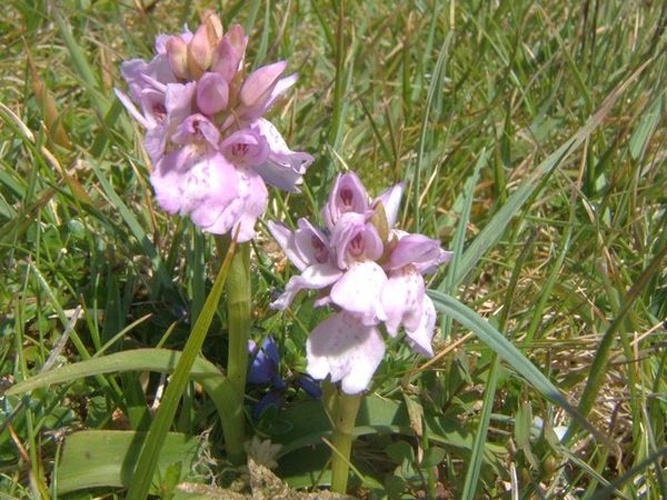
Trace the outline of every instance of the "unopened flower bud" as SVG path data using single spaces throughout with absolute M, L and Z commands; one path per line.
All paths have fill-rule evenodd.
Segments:
M 202 24 L 196 31 L 187 47 L 187 62 L 191 77 L 197 79 L 209 68 L 213 59 L 213 48 L 210 43 L 208 36 L 206 24 Z
M 180 36 L 171 36 L 166 43 L 166 50 L 170 65 L 173 72 L 179 79 L 189 79 L 188 63 L 187 59 L 188 47 L 187 45 Z
M 197 85 L 196 103 L 199 108 L 205 115 L 211 116 L 223 110 L 227 107 L 229 94 L 229 89 L 227 81 L 220 75 L 216 73 L 207 72 L 202 76 Z
M 287 65 L 286 61 L 281 61 L 262 67 L 256 70 L 247 77 L 240 91 L 240 97 L 241 103 L 249 108 L 256 106 L 261 106 L 263 101 L 268 99 L 271 91 L 284 71 Z
M 218 44 L 221 39 L 223 35 L 223 28 L 219 16 L 209 9 L 205 11 L 202 17 L 202 25 L 206 27 L 206 30 L 209 41 L 210 46 L 214 47 Z

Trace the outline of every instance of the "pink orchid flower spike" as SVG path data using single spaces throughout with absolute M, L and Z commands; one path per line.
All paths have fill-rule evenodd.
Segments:
M 440 242 L 420 234 L 411 234 L 395 228 L 404 184 L 396 184 L 371 201 L 365 188 L 356 174 L 347 172 L 337 178 L 328 201 L 321 212 L 325 228 L 319 229 L 305 219 L 298 220 L 298 228 L 294 231 L 279 223 L 269 222 L 269 229 L 287 256 L 301 272 L 289 280 L 283 293 L 271 306 L 281 310 L 287 309 L 300 290 L 316 290 L 319 294 L 314 306 L 330 305 L 335 313 L 311 331 L 307 344 L 308 373 L 316 379 L 330 378 L 333 383 L 340 382 L 342 390 L 351 395 L 367 390 L 385 352 L 383 333 L 396 338 L 402 331 L 406 343 L 416 352 L 424 356 L 434 356 L 431 344 L 437 318 L 433 302 L 427 295 L 423 274 L 436 272 L 437 268 L 450 260 L 452 254 L 442 249 Z
M 263 116 L 296 81 L 296 75 L 283 76 L 287 67 L 286 60 L 273 63 L 246 74 L 244 63 L 248 38 L 240 25 L 232 25 L 225 34 L 218 15 L 208 11 L 203 14 L 202 23 L 194 33 L 188 30 L 176 35 L 159 35 L 156 40 L 156 55 L 149 61 L 134 59 L 121 64 L 121 73 L 129 88 L 129 95 L 117 89 L 116 94 L 129 113 L 146 131 L 144 146 L 153 164 L 150 178 L 159 204 L 167 213 L 187 216 L 206 232 L 225 235 L 240 227 L 239 243 L 253 239 L 255 222 L 265 211 L 268 201 L 267 184 L 296 193 L 314 157 L 304 152 L 292 151 L 276 127 Z

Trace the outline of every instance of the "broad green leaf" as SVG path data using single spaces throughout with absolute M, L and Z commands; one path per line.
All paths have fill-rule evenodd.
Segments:
M 88 488 L 105 487 L 126 487 L 130 486 L 135 465 L 147 434 L 130 431 L 88 430 L 73 433 L 66 438 L 63 453 L 58 466 L 57 489 L 60 494 Z M 199 446 L 199 440 L 195 437 L 177 433 L 168 433 L 164 445 L 158 458 L 157 468 L 160 475 L 165 476 L 173 464 L 182 463 L 184 470 L 189 470 Z
M 181 352 L 164 349 L 152 349 L 148 348 L 124 351 L 67 365 L 38 374 L 9 388 L 6 394 L 19 394 L 55 384 L 75 381 L 88 376 L 129 371 L 153 371 L 163 373 L 173 373 L 176 365 L 181 356 Z M 192 379 L 201 383 L 205 388 L 217 384 L 225 383 L 225 377 L 213 363 L 200 357 L 195 360 L 190 375 Z

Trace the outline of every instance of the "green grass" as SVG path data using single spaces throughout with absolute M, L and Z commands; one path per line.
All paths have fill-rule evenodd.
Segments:
M 609 1 L 564 2 L 294 1 L 218 2 L 224 26 L 239 22 L 252 32 L 247 59 L 253 66 L 286 58 L 300 81 L 270 116 L 291 147 L 315 154 L 302 196 L 274 193 L 266 219 L 316 216 L 336 173 L 348 165 L 375 194 L 399 180 L 409 183 L 401 214 L 403 228 L 441 238 L 445 247 L 457 249 L 457 259 L 429 285 L 474 309 L 532 361 L 588 423 L 578 421 L 562 408 L 476 337 L 450 350 L 469 330 L 443 316 L 434 345 L 438 359 L 427 367 L 398 341 L 377 373 L 353 453 L 353 493 L 372 498 L 446 494 L 462 498 L 501 498 L 517 490 L 519 498 L 667 498 L 667 361 L 665 320 L 667 315 L 667 169 L 665 115 L 667 11 L 661 2 Z M 182 350 L 221 265 L 212 238 L 159 210 L 151 192 L 141 132 L 115 100 L 112 87 L 124 87 L 117 67 L 126 58 L 151 58 L 154 36 L 197 24 L 197 11 L 186 2 L 159 0 L 141 13 L 134 1 L 9 1 L 0 24 L 0 125 L 0 491 L 12 497 L 57 497 L 59 470 L 72 482 L 66 435 L 80 429 L 147 430 L 160 376 L 153 372 L 100 373 L 16 395 L 3 392 L 13 384 L 49 370 L 104 355 L 146 346 Z M 255 338 L 271 333 L 281 344 L 284 374 L 304 372 L 306 335 L 324 316 L 301 299 L 287 315 L 267 309 L 272 295 L 290 276 L 265 232 L 254 246 Z M 277 475 L 303 490 L 327 482 L 321 408 L 294 392 L 284 410 L 251 422 L 254 432 L 285 445 Z M 193 475 L 188 464 L 162 470 L 157 486 L 166 498 L 177 482 L 205 482 L 223 487 L 237 476 L 226 466 L 214 401 L 193 381 L 186 388 L 170 430 L 203 438 Z M 202 354 L 217 366 L 226 366 L 226 314 L 220 307 Z M 123 496 L 125 490 L 88 488 L 90 495 Z M 559 442 L 552 429 L 570 426 L 566 440 Z M 262 392 L 252 390 L 246 409 Z M 543 419 L 542 433 L 535 427 L 533 417 Z

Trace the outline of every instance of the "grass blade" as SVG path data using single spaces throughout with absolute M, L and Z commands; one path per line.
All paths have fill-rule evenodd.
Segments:
M 127 498 L 132 499 L 142 499 L 146 497 L 149 490 L 159 454 L 172 422 L 179 402 L 190 376 L 190 372 L 200 351 L 212 320 L 216 312 L 236 247 L 236 242 L 232 242 L 212 289 L 195 324 L 174 372 L 156 416 L 152 424 L 140 455 Z M 242 407 L 242 395 L 228 394 L 228 398 L 233 406 L 238 406 L 239 412 Z
M 596 436 L 600 442 L 611 444 L 608 438 L 602 435 L 583 417 L 579 411 L 570 404 L 551 381 L 538 370 L 533 363 L 529 360 L 496 329 L 475 312 L 457 300 L 438 291 L 430 290 L 428 293 L 433 300 L 436 308 L 440 312 L 450 316 L 463 326 L 471 330 L 474 334 L 514 368 L 518 373 L 546 398 L 564 409 L 580 424 Z
M 543 161 L 509 198 L 470 245 L 462 256 L 453 279 L 454 284 L 459 284 L 474 267 L 479 260 L 500 238 L 511 221 L 540 184 L 544 177 L 552 173 L 557 166 L 571 155 L 602 122 L 623 92 L 633 83 L 653 60 L 649 60 L 639 67 L 634 73 L 611 92 L 600 107 L 574 135 Z

